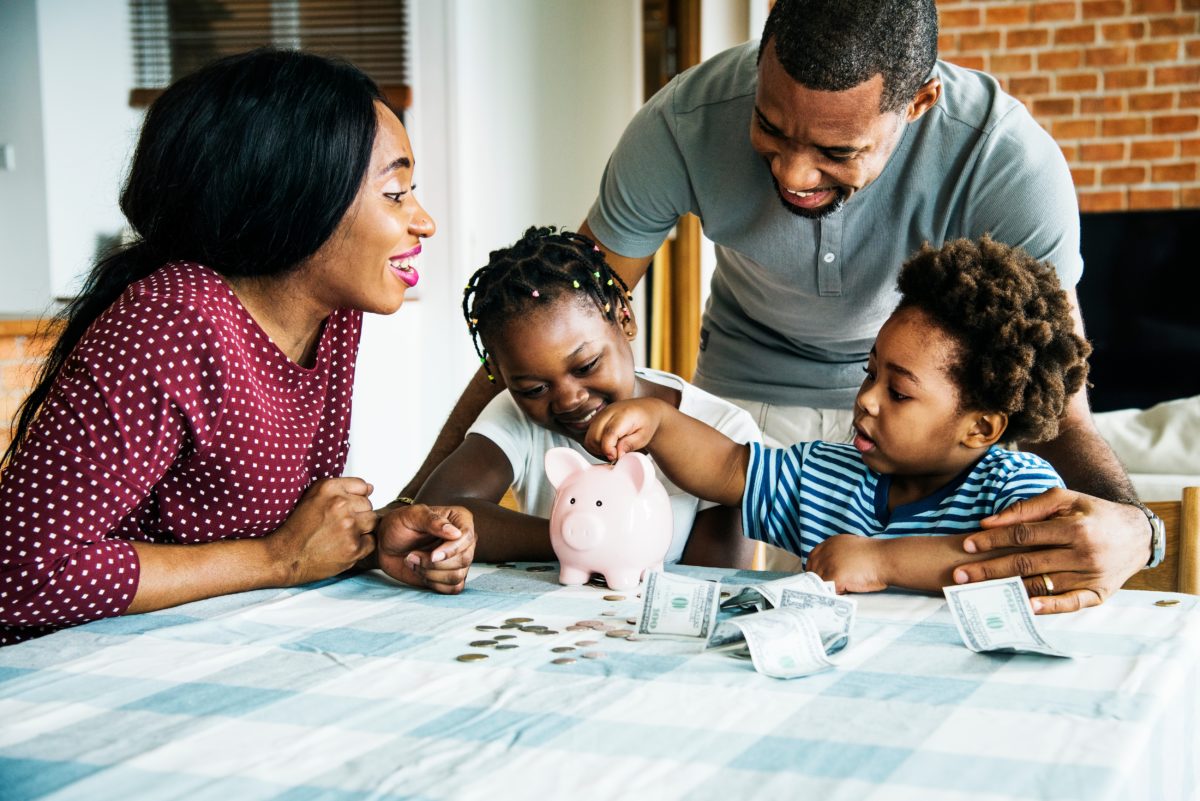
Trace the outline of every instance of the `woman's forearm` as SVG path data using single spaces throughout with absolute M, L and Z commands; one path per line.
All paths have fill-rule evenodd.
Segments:
M 273 558 L 266 537 L 228 540 L 196 545 L 159 544 L 138 542 L 132 543 L 140 563 L 140 577 L 136 593 L 125 613 L 147 612 L 226 594 L 269 587 L 288 586 L 289 579 L 286 563 Z

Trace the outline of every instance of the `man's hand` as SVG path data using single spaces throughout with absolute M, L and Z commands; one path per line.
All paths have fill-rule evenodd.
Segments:
M 1066 489 L 1053 489 L 1037 497 L 1019 501 L 999 514 L 982 520 L 983 531 L 965 538 L 962 546 L 967 553 L 984 553 L 1003 548 L 1034 549 L 958 566 L 953 575 L 957 584 L 1011 576 L 1023 576 L 1036 613 L 1070 612 L 1102 603 L 1150 559 L 1150 529 L 1142 512 L 1133 506 L 1106 501 Z M 1048 575 L 1053 588 L 1049 593 L 1045 579 Z
M 384 510 L 376 529 L 378 563 L 380 568 L 391 577 L 413 586 L 426 587 L 442 594 L 458 594 L 464 587 L 468 569 L 473 560 L 476 541 L 472 514 L 461 506 L 393 505 Z
M 825 540 L 812 549 L 807 559 L 806 570 L 813 572 L 826 581 L 833 581 L 839 594 L 850 592 L 871 592 L 885 590 L 888 585 L 882 542 L 867 537 L 850 534 L 839 534 Z

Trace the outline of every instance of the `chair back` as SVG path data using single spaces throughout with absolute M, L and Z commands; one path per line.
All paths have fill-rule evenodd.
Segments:
M 1181 501 L 1153 502 L 1145 504 L 1162 519 L 1165 527 L 1167 548 L 1164 560 L 1157 568 L 1137 572 L 1123 585 L 1123 589 L 1132 589 L 1188 593 L 1200 595 L 1200 487 L 1184 487 Z

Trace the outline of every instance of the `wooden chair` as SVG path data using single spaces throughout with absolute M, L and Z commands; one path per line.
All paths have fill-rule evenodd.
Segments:
M 1178 592 L 1200 595 L 1200 487 L 1184 487 L 1181 501 L 1153 502 L 1145 504 L 1164 520 L 1167 545 L 1165 559 L 1156 569 L 1139 571 L 1123 585 L 1123 589 L 1129 589 Z

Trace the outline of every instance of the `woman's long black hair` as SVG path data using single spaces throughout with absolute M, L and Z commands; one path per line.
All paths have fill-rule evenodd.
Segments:
M 34 388 L 18 410 L 12 440 L 0 463 L 0 470 L 14 457 L 66 360 L 93 322 L 131 285 L 170 261 L 193 261 L 230 277 L 278 276 L 292 270 L 317 251 L 332 234 L 354 200 L 368 166 L 376 132 L 375 101 L 382 99 L 375 83 L 351 64 L 293 51 L 262 49 L 221 59 L 173 83 L 148 110 L 119 205 L 137 238 L 99 261 L 89 273 L 79 294 L 55 319 L 62 331 L 43 365 Z

